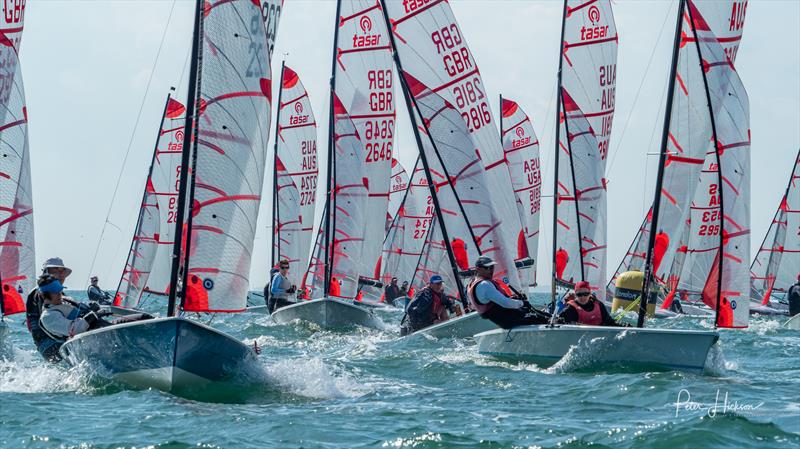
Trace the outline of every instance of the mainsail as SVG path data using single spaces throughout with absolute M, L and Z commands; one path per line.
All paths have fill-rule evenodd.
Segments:
M 462 147 L 437 149 L 448 180 L 458 192 L 459 202 L 475 238 L 464 242 L 468 246 L 477 246 L 477 252 L 490 256 L 499 263 L 495 274 L 499 280 L 518 288 L 522 283 L 514 262 L 516 239 L 522 229 L 508 169 L 483 82 L 475 60 L 457 23 L 448 2 L 441 0 L 426 2 L 402 2 L 381 0 L 394 37 L 393 41 L 404 76 L 414 100 L 429 103 L 421 114 L 424 122 L 436 118 L 445 123 L 458 116 L 467 135 L 458 135 L 457 139 Z M 432 139 L 446 140 L 445 136 L 430 132 Z M 450 234 L 450 223 L 444 223 L 446 234 Z M 451 162 L 450 150 L 455 154 L 456 163 Z M 468 188 L 465 184 L 477 182 Z M 450 131 L 446 125 L 440 129 Z
M 571 285 L 579 281 L 588 281 L 592 289 L 602 289 L 605 285 L 606 272 L 607 208 L 605 166 L 614 113 L 617 49 L 618 38 L 610 0 L 587 1 L 583 0 L 566 0 L 564 6 L 559 84 L 558 140 L 556 150 L 556 188 L 554 194 L 556 215 L 555 222 L 554 263 L 555 283 Z
M 442 230 L 435 216 L 430 220 L 430 230 L 427 234 L 419 261 L 410 284 L 412 290 L 418 291 L 425 287 L 429 282 L 431 276 L 438 275 L 442 277 L 444 284 L 444 290 L 446 295 L 452 297 L 462 299 L 455 276 L 447 256 L 447 250 L 446 243 L 443 238 Z
M 392 173 L 390 181 L 389 201 L 387 214 L 386 227 L 386 232 L 388 233 L 392 223 L 398 212 L 404 199 L 407 190 L 409 185 L 409 177 L 404 167 L 400 164 L 398 160 L 393 158 L 392 163 Z
M 750 267 L 751 275 L 751 289 L 750 298 L 753 304 L 768 306 L 772 296 L 782 296 L 800 277 L 800 152 L 798 152 L 786 191 L 777 210 L 767 233 Z
M 308 94 L 295 71 L 283 65 L 281 88 L 279 96 L 274 159 L 273 236 L 272 265 L 276 265 L 281 260 L 285 259 L 289 261 L 291 277 L 307 268 L 312 236 L 318 173 L 317 144 L 316 124 Z M 295 279 L 294 284 L 300 284 Z
M 687 218 L 691 220 L 692 235 L 689 239 L 689 250 L 700 249 L 698 241 L 713 241 L 701 252 L 710 253 L 699 260 L 707 266 L 689 260 L 691 252 L 684 263 L 683 272 L 707 273 L 700 288 L 705 302 L 717 310 L 717 325 L 728 327 L 747 326 L 748 303 L 739 298 L 748 294 L 747 268 L 743 261 L 749 260 L 749 141 L 748 108 L 746 94 L 733 66 L 734 47 L 722 48 L 722 42 L 739 42 L 744 14 L 738 2 L 697 2 L 682 0 L 679 7 L 673 54 L 673 65 L 668 96 L 652 226 L 657 232 L 649 235 L 648 256 L 645 272 L 648 279 L 665 279 L 680 246 Z M 652 264 L 654 240 L 660 235 L 667 248 L 656 272 Z M 713 23 L 722 36 L 723 23 L 733 37 L 724 39 L 717 37 L 708 24 Z M 717 172 L 717 178 L 701 175 L 701 170 Z M 707 199 L 704 203 L 693 197 L 696 190 Z M 716 164 L 706 163 L 707 155 L 716 159 Z
M 501 97 L 501 132 L 503 147 L 516 198 L 518 212 L 524 227 L 517 239 L 517 260 L 528 260 L 535 262 L 523 271 L 526 275 L 528 287 L 536 285 L 536 262 L 539 236 L 541 192 L 541 174 L 539 152 L 539 142 L 534 131 L 531 121 L 527 115 L 516 102 Z
M 7 3 L 5 8 L 5 22 L 0 28 L 0 77 L 3 81 L 0 86 L 0 141 L 3 156 L 0 160 L 0 286 L 0 316 L 24 312 L 25 307 L 22 295 L 35 286 L 35 267 L 33 214 L 26 104 L 18 53 L 24 25 L 24 2 L 15 2 L 14 6 Z
M 190 97 L 193 133 L 191 183 L 188 198 L 189 210 L 178 223 L 186 223 L 186 232 L 179 226 L 178 232 L 185 262 L 183 269 L 183 310 L 206 312 L 231 312 L 244 310 L 246 303 L 250 265 L 265 168 L 270 119 L 271 77 L 266 30 L 262 20 L 262 11 L 256 1 L 233 0 L 206 3 L 198 19 L 193 70 Z M 196 102 L 192 90 L 195 85 L 197 95 Z
M 334 81 L 334 91 L 353 123 L 364 148 L 363 153 L 364 159 L 361 173 L 367 181 L 368 197 L 363 210 L 358 212 L 362 214 L 363 240 L 360 254 L 348 254 L 359 264 L 357 272 L 363 278 L 376 279 L 380 272 L 379 261 L 385 235 L 385 216 L 388 209 L 392 169 L 395 123 L 394 74 L 390 42 L 380 6 L 376 0 L 339 0 L 337 10 L 337 24 L 335 48 Z
M 169 254 L 172 230 L 174 226 L 177 195 L 177 179 L 182 149 L 185 107 L 176 100 L 168 96 L 146 180 L 138 217 L 129 252 L 114 299 L 114 305 L 125 307 L 137 307 L 144 291 L 160 294 L 167 294 L 169 278 L 168 277 L 170 262 Z

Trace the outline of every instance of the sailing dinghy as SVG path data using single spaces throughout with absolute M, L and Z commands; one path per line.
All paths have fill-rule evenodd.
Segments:
M 782 300 L 788 290 L 800 277 L 800 152 L 798 152 L 788 185 L 768 231 L 750 267 L 751 279 L 750 299 L 751 303 L 750 309 L 752 313 L 768 315 L 788 315 L 788 304 Z
M 6 21 L 0 28 L 0 78 L 4 80 L 0 88 L 0 140 L 3 144 L 3 156 L 0 160 L 0 344 L 9 331 L 4 316 L 25 312 L 24 294 L 35 287 L 35 267 L 33 214 L 26 104 L 18 51 L 22 36 L 24 15 L 17 6 L 16 14 L 6 14 Z
M 745 327 L 748 319 L 747 302 L 743 300 L 748 288 L 741 262 L 748 259 L 749 145 L 749 109 L 745 92 L 729 56 L 723 49 L 714 31 L 723 25 L 727 28 L 731 11 L 736 12 L 738 2 L 709 2 L 681 0 L 679 4 L 660 156 L 651 227 L 665 233 L 671 244 L 660 263 L 669 266 L 690 211 L 690 205 L 701 207 L 693 201 L 696 185 L 707 158 L 716 157 L 716 187 L 706 185 L 706 192 L 716 193 L 709 201 L 707 220 L 717 220 L 719 226 L 714 234 L 716 245 L 710 245 L 713 261 L 704 290 L 704 302 L 714 304 L 716 327 Z M 532 360 L 548 365 L 562 358 L 574 347 L 587 346 L 594 362 L 702 371 L 711 346 L 719 339 L 717 331 L 642 328 L 647 309 L 647 301 L 640 301 L 637 328 L 625 328 L 565 325 L 519 327 L 508 331 L 493 331 L 477 335 L 480 353 Z M 574 44 L 573 34 L 590 21 L 614 29 L 609 1 L 592 2 L 599 11 L 587 8 L 590 3 L 568 1 L 564 5 L 564 47 Z M 644 283 L 641 297 L 648 298 L 654 275 L 653 251 L 656 233 L 650 232 L 644 258 Z M 576 60 L 571 47 L 561 54 Z M 697 222 L 704 221 L 701 213 Z
M 250 262 L 265 167 L 270 116 L 270 68 L 266 34 L 261 8 L 250 0 L 233 0 L 213 3 L 200 1 L 196 4 L 186 118 L 180 143 L 181 169 L 174 174 L 178 187 L 177 196 L 162 213 L 172 214 L 174 234 L 170 256 L 169 298 L 166 317 L 105 327 L 74 336 L 61 347 L 61 354 L 72 365 L 86 365 L 95 375 L 137 387 L 150 387 L 185 396 L 212 394 L 214 387 L 252 381 L 259 371 L 255 350 L 235 338 L 185 315 L 190 312 L 237 312 L 245 309 Z M 256 24 L 241 28 L 240 23 Z

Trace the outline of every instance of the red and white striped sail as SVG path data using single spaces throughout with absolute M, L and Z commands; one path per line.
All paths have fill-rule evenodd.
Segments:
M 749 269 L 750 219 L 749 214 L 750 154 L 749 104 L 746 92 L 735 70 L 734 63 L 744 24 L 744 11 L 738 1 L 689 1 L 684 19 L 684 40 L 688 47 L 699 53 L 711 104 L 707 108 L 713 115 L 713 129 L 709 141 L 704 145 L 705 158 L 691 207 L 691 229 L 686 260 L 678 289 L 701 294 L 704 302 L 713 309 L 719 309 L 717 325 L 721 327 L 747 327 L 749 318 Z
M 388 233 L 392 223 L 400 208 L 409 185 L 409 177 L 404 167 L 400 164 L 398 160 L 393 158 L 392 163 L 392 173 L 390 181 L 389 201 L 386 219 L 386 232 Z
M 177 197 L 177 179 L 179 175 L 180 155 L 182 151 L 182 141 L 176 144 L 176 132 L 183 133 L 185 107 L 170 97 L 167 101 L 145 186 L 136 226 L 128 256 L 114 299 L 114 305 L 131 308 L 136 307 L 145 291 L 166 294 L 171 257 L 172 241 L 168 237 L 174 227 L 175 202 Z M 155 265 L 158 269 L 162 279 L 158 280 L 158 275 L 153 275 Z M 151 288 L 155 281 L 161 290 Z M 170 204 L 174 205 L 170 212 Z
M 479 238 L 481 252 L 495 259 L 501 264 L 496 273 L 499 280 L 503 280 L 518 288 L 521 284 L 520 275 L 514 264 L 516 239 L 522 228 L 513 192 L 511 180 L 496 125 L 493 120 L 488 96 L 476 62 L 458 25 L 448 2 L 443 0 L 434 0 L 427 2 L 384 1 L 400 59 L 407 78 L 417 80 L 424 89 L 411 87 L 416 100 L 427 92 L 431 92 L 448 104 L 450 109 L 460 116 L 472 141 L 467 148 L 462 148 L 469 160 L 458 163 L 469 169 L 475 164 L 485 171 L 485 183 L 480 184 L 491 189 L 473 193 L 483 202 L 467 214 L 470 225 Z M 475 199 L 465 194 L 461 195 L 461 202 L 465 207 Z M 465 176 L 460 171 L 447 169 L 451 178 Z M 440 149 L 447 164 L 450 150 Z
M 359 133 L 346 108 L 337 96 L 333 95 L 334 132 L 333 139 L 334 148 L 330 154 L 334 157 L 331 209 L 333 210 L 331 221 L 332 243 L 332 253 L 328 256 L 331 260 L 331 283 L 335 282 L 339 283 L 339 294 L 335 295 L 336 289 L 329 289 L 332 295 L 353 300 L 357 294 L 360 270 L 363 266 L 360 259 L 363 250 L 366 218 L 369 213 L 367 209 L 369 198 L 368 180 L 365 175 L 366 167 L 365 155 L 366 150 Z M 383 216 L 379 225 L 383 229 Z
M 23 296 L 35 286 L 36 277 L 32 198 L 26 103 L 19 58 L 19 49 L 24 23 L 24 2 L 5 2 L 4 21 L 0 22 L 0 77 L 3 81 L 0 86 L 0 140 L 4 146 L 0 160 L 0 283 L 2 290 L 0 297 L 0 316 L 24 312 L 25 308 Z
M 437 196 L 444 219 L 444 225 L 460 270 L 466 270 L 476 258 L 473 254 L 476 247 L 480 247 L 483 254 L 491 257 L 498 263 L 494 273 L 497 280 L 517 287 L 519 279 L 515 265 L 513 247 L 503 246 L 504 236 L 499 233 L 504 229 L 492 205 L 494 198 L 491 194 L 497 186 L 489 183 L 489 178 L 475 155 L 475 144 L 459 112 L 447 101 L 409 74 L 405 73 L 407 83 L 428 131 L 428 137 L 433 145 L 422 145 L 432 173 L 439 173 L 445 180 L 437 190 Z
M 394 72 L 390 40 L 381 8 L 378 0 L 339 0 L 338 42 L 336 42 L 335 81 L 334 91 L 350 115 L 364 148 L 364 165 L 362 174 L 368 181 L 369 196 L 363 212 L 363 238 L 362 253 L 357 258 L 359 265 L 358 272 L 362 277 L 376 279 L 380 271 L 379 263 L 385 235 L 386 213 L 388 209 L 394 144 L 395 118 Z
M 407 282 L 411 283 L 422 253 L 423 246 L 426 240 L 434 212 L 430 190 L 423 166 L 418 160 L 401 206 L 393 221 L 384 246 L 382 272 L 382 280 L 385 284 L 393 277 L 397 277 L 399 283 Z
M 570 284 L 581 280 L 589 282 L 592 289 L 602 289 L 606 284 L 607 203 L 605 169 L 614 112 L 618 37 L 610 0 L 587 1 L 583 0 L 567 0 L 565 13 L 561 87 L 559 154 L 557 204 L 557 280 Z
M 307 268 L 312 236 L 318 172 L 317 136 L 315 119 L 308 94 L 295 71 L 284 66 L 278 117 L 279 117 L 275 160 L 277 180 L 277 188 L 275 194 L 277 201 L 273 243 L 274 265 L 280 260 L 287 259 L 290 265 L 290 276 L 296 276 Z M 299 285 L 299 279 L 295 279 L 293 283 Z
M 271 76 L 266 30 L 263 24 L 261 7 L 250 0 L 232 0 L 206 3 L 201 39 L 202 62 L 198 79 L 197 134 L 195 144 L 196 170 L 193 175 L 193 194 L 192 215 L 188 272 L 185 292 L 184 311 L 241 311 L 246 307 L 251 257 L 264 176 L 270 120 Z
M 517 239 L 517 260 L 528 259 L 537 259 L 540 221 L 541 185 L 541 174 L 539 152 L 539 142 L 534 131 L 531 121 L 527 115 L 517 103 L 511 100 L 503 99 L 501 107 L 502 119 L 502 126 L 501 133 L 504 151 L 516 197 L 518 212 L 524 227 Z M 539 264 L 535 263 L 523 271 L 527 276 L 528 286 L 536 285 L 536 268 Z
M 431 276 L 436 275 L 442 276 L 444 283 L 445 294 L 452 297 L 460 298 L 460 294 L 447 253 L 447 249 L 443 237 L 442 230 L 435 216 L 430 221 L 430 230 L 427 234 L 424 244 L 419 262 L 413 275 L 413 279 L 409 284 L 414 291 L 418 291 L 426 286 L 429 282 Z
M 647 247 L 649 243 L 649 230 L 652 219 L 652 208 L 650 208 L 642 223 L 638 229 L 633 241 L 629 247 L 616 271 L 606 286 L 606 301 L 610 303 L 614 297 L 615 285 L 617 279 L 619 275 L 627 271 L 644 271 L 644 261 L 646 257 Z
M 186 108 L 183 104 L 171 97 L 168 102 L 156 145 L 152 170 L 149 177 L 152 193 L 157 204 L 159 223 L 154 234 L 140 230 L 138 224 L 134 235 L 134 239 L 141 235 L 146 239 L 150 236 L 159 247 L 149 268 L 145 262 L 146 258 L 136 258 L 132 261 L 130 253 L 123 272 L 123 278 L 130 278 L 136 276 L 133 289 L 139 290 L 143 281 L 145 292 L 168 296 L 172 258 L 172 252 L 176 230 L 175 225 L 177 218 L 179 181 L 181 172 L 181 159 L 183 151 Z M 141 296 L 141 292 L 123 292 L 130 288 L 120 285 L 117 292 L 122 292 L 121 301 L 124 306 L 135 306 Z M 149 275 L 143 280 L 140 275 L 149 270 Z M 151 204 L 146 197 L 143 204 Z M 143 227 L 149 228 L 149 223 Z
M 766 235 L 751 265 L 751 301 L 763 305 L 768 305 L 772 296 L 782 296 L 800 277 L 800 151 L 795 160 L 795 164 L 785 193 L 778 209 Z

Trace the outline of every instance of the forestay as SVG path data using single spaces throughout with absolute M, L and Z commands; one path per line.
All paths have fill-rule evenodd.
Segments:
M 335 83 L 334 91 L 350 116 L 363 146 L 364 164 L 361 172 L 366 179 L 369 195 L 363 213 L 363 241 L 361 254 L 350 254 L 359 264 L 357 271 L 362 277 L 376 279 L 380 272 L 379 260 L 384 242 L 392 168 L 395 122 L 394 73 L 390 41 L 380 5 L 376 0 L 340 0 L 334 76 Z
M 530 119 L 518 104 L 512 100 L 502 99 L 501 108 L 502 117 L 501 121 L 502 127 L 501 132 L 503 148 L 516 198 L 518 212 L 524 227 L 517 239 L 517 260 L 530 259 L 537 260 L 540 219 L 541 187 L 541 176 L 539 152 L 539 144 Z M 534 263 L 523 271 L 528 286 L 536 285 L 536 268 L 539 263 Z
M 614 111 L 618 38 L 610 0 L 570 0 L 565 4 L 564 35 L 561 59 L 560 126 L 558 149 L 559 153 L 557 203 L 557 280 L 569 284 L 582 280 L 589 282 L 592 289 L 602 289 L 606 284 L 607 207 L 605 169 Z
M 711 137 L 703 146 L 706 155 L 691 208 L 691 232 L 686 260 L 678 289 L 701 294 L 704 302 L 710 307 L 718 310 L 717 325 L 721 327 L 747 327 L 749 318 L 749 270 L 750 218 L 749 214 L 750 158 L 749 104 L 746 92 L 734 68 L 734 63 L 744 24 L 744 10 L 739 11 L 739 1 L 715 2 L 689 2 L 684 20 L 685 43 L 700 55 L 705 86 L 702 92 L 710 104 L 705 108 L 711 125 Z
M 751 301 L 763 305 L 768 305 L 772 296 L 780 296 L 800 278 L 800 151 L 796 159 L 786 191 L 782 199 L 767 233 L 751 265 Z
M 249 284 L 248 278 L 264 175 L 270 119 L 271 83 L 267 37 L 259 6 L 247 0 L 221 0 L 206 4 L 200 42 L 202 55 L 198 77 L 197 135 L 194 147 L 195 169 L 192 179 L 192 199 L 189 222 L 188 275 L 186 281 L 184 311 L 239 311 L 245 308 Z
M 516 206 L 510 177 L 496 126 L 493 121 L 489 100 L 477 65 L 448 3 L 443 0 L 434 0 L 427 2 L 384 1 L 383 3 L 391 24 L 397 51 L 407 78 L 418 80 L 423 89 L 411 87 L 416 101 L 428 91 L 448 104 L 450 111 L 447 115 L 460 116 L 471 142 L 464 140 L 467 161 L 463 160 L 459 163 L 462 168 L 470 169 L 474 166 L 486 172 L 483 187 L 490 185 L 492 189 L 474 193 L 483 197 L 483 204 L 467 211 L 466 217 L 477 237 L 481 252 L 496 259 L 499 264 L 496 274 L 499 280 L 506 281 L 517 288 L 521 285 L 519 273 L 514 264 L 516 239 L 522 228 Z M 465 210 L 474 198 L 463 192 L 458 193 Z M 448 168 L 450 178 L 467 177 L 466 173 Z M 439 148 L 443 159 L 449 165 L 449 153 Z M 450 225 L 445 223 L 447 230 L 450 235 Z
M 316 122 L 307 92 L 295 71 L 288 67 L 284 67 L 279 100 L 275 160 L 276 187 L 274 194 L 277 197 L 273 239 L 273 266 L 280 260 L 287 259 L 290 267 L 289 274 L 292 278 L 307 268 L 312 237 L 318 170 Z M 299 284 L 298 279 L 293 279 L 293 284 Z
M 19 51 L 24 23 L 24 2 L 6 3 L 5 22 L 0 27 L 0 76 L 3 81 L 0 85 L 0 142 L 3 156 L 0 160 L 0 283 L 2 290 L 0 297 L 0 316 L 18 313 L 26 311 L 22 296 L 36 285 L 33 213 L 26 104 L 19 58 Z

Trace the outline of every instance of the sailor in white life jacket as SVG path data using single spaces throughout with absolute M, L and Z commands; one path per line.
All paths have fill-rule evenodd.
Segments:
M 566 302 L 566 306 L 559 316 L 561 322 L 568 324 L 577 324 L 603 326 L 619 326 L 619 324 L 611 317 L 604 304 L 591 295 L 590 284 L 585 281 L 580 281 L 575 286 L 575 294 L 570 297 Z
M 274 275 L 271 282 L 270 291 L 270 298 L 271 306 L 269 309 L 271 313 L 280 308 L 293 304 L 295 302 L 290 300 L 290 296 L 293 296 L 296 291 L 296 286 L 292 284 L 288 277 L 289 269 L 289 261 L 285 259 L 280 261 L 279 266 L 279 272 Z
M 71 303 L 65 301 L 62 294 L 64 287 L 58 279 L 51 275 L 45 274 L 38 279 L 38 293 L 42 299 L 42 312 L 39 318 L 39 325 L 41 329 L 48 337 L 61 343 L 74 336 L 94 328 L 110 325 L 99 318 L 95 311 L 84 311 Z
M 512 298 L 507 295 L 502 287 L 493 278 L 495 262 L 490 257 L 482 256 L 475 261 L 476 275 L 470 282 L 468 286 L 468 295 L 471 305 L 479 314 L 483 318 L 491 321 L 500 327 L 506 329 L 521 325 L 544 324 L 549 323 L 549 314 L 532 308 L 525 300 Z

